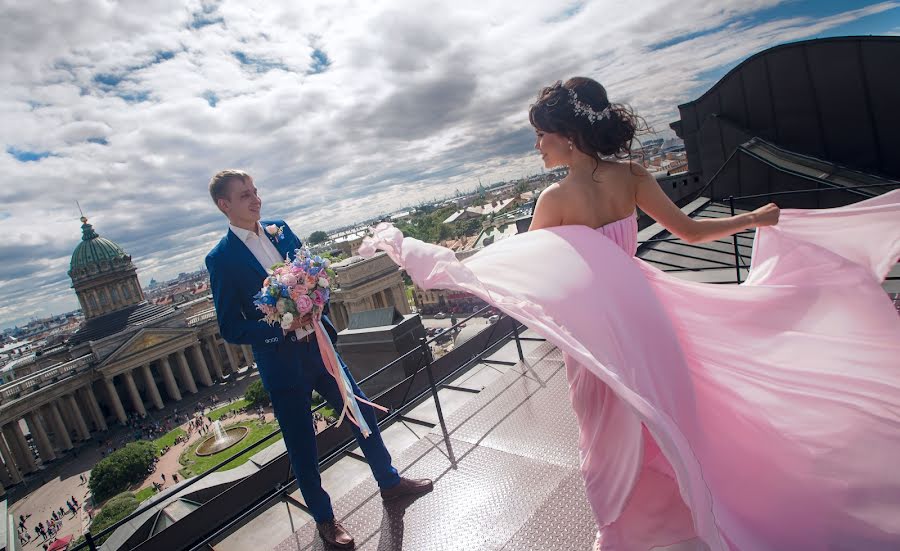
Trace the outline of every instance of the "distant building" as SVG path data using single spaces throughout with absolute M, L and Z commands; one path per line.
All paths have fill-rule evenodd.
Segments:
M 513 198 L 500 199 L 478 206 L 466 208 L 455 212 L 443 221 L 444 224 L 454 223 L 453 222 L 499 214 L 512 207 L 515 199 Z
M 409 314 L 410 310 L 406 295 L 405 286 L 398 267 L 383 251 L 368 259 L 356 256 L 332 265 L 336 275 L 330 300 L 331 319 L 339 331 L 348 327 L 352 315 L 359 312 L 383 308 L 393 307 L 402 315 Z
M 82 237 L 71 258 L 69 275 L 86 319 L 65 343 L 51 334 L 31 348 L 8 347 L 15 356 L 0 369 L 0 433 L 0 484 L 5 488 L 21 483 L 29 474 L 69 453 L 73 448 L 107 431 L 111 423 L 127 424 L 130 415 L 145 416 L 150 409 L 163 409 L 165 402 L 177 402 L 198 391 L 198 386 L 210 386 L 242 367 L 254 365 L 250 348 L 226 344 L 218 333 L 215 314 L 207 298 L 205 306 L 195 303 L 183 308 L 146 302 L 131 257 L 118 244 L 97 234 L 92 225 L 82 218 Z M 41 325 L 49 331 L 61 331 L 78 319 L 74 316 L 43 321 Z M 199 274 L 182 274 L 182 278 L 191 281 Z M 22 430 L 27 427 L 28 440 Z

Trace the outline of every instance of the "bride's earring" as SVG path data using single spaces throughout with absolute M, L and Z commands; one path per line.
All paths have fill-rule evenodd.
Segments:
M 571 152 L 574 149 L 573 144 L 573 143 L 570 139 L 568 142 L 568 147 Z

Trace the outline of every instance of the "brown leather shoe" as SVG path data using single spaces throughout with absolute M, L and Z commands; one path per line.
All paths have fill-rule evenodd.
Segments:
M 332 546 L 342 549 L 354 549 L 354 539 L 338 521 L 334 520 L 324 522 L 316 522 L 318 532 L 323 541 Z
M 417 479 L 401 478 L 398 484 L 390 488 L 380 490 L 383 501 L 392 501 L 403 497 L 427 493 L 433 489 L 433 482 L 429 479 Z

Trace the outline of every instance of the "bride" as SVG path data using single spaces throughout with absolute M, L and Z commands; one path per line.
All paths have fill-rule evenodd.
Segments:
M 773 204 L 731 218 L 695 220 L 682 214 L 641 166 L 604 159 L 627 156 L 638 120 L 626 106 L 610 103 L 603 87 L 589 78 L 575 78 L 543 89 L 529 113 L 545 167 L 569 166 L 569 175 L 540 194 L 529 233 L 496 243 L 460 263 L 450 250 L 409 238 L 385 223 L 364 244 L 361 255 L 383 249 L 423 288 L 457 289 L 477 295 L 543 335 L 564 353 L 572 403 L 580 429 L 581 468 L 589 501 L 598 526 L 597 550 L 642 550 L 682 543 L 697 548 L 744 551 L 838 549 L 900 549 L 900 406 L 900 319 L 879 283 L 900 256 L 900 190 L 849 206 L 824 210 L 780 210 Z M 739 286 L 721 286 L 677 280 L 637 258 L 637 206 L 687 243 L 710 241 L 750 228 L 757 228 L 749 278 Z

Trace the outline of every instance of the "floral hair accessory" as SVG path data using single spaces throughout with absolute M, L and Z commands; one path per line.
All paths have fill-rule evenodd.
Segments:
M 576 115 L 587 117 L 592 124 L 599 120 L 610 118 L 611 111 L 609 102 L 606 107 L 598 112 L 587 104 L 579 100 L 576 92 L 572 89 L 568 89 L 569 101 L 573 106 L 574 111 Z

